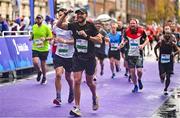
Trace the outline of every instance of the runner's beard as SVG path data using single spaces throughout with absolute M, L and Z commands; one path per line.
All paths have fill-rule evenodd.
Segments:
M 171 35 L 169 34 L 165 34 L 164 37 L 166 42 L 170 42 L 171 40 Z
M 131 27 L 130 29 L 132 34 L 136 34 L 137 32 L 137 28 L 135 27 Z
M 81 23 L 84 23 L 85 22 L 85 18 L 79 17 L 83 20 L 77 22 Z

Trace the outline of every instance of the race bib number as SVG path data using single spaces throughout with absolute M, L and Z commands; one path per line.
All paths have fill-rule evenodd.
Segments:
M 97 48 L 100 48 L 101 46 L 101 44 L 95 44 L 96 49 Z
M 66 44 L 59 44 L 58 47 L 57 51 L 58 49 L 58 54 L 61 55 L 66 55 L 68 52 L 68 45 Z
M 134 40 L 130 40 L 129 43 L 129 51 L 128 55 L 133 56 L 139 56 L 140 54 L 139 49 L 139 45 L 138 41 Z
M 170 54 L 162 54 L 161 57 L 161 63 L 169 63 L 170 61 Z
M 138 45 L 139 47 L 138 42 L 131 40 L 130 43 L 130 48 L 133 49 L 138 49 Z
M 111 51 L 117 51 L 118 49 L 118 43 L 111 43 L 111 49 L 110 47 Z
M 88 45 L 88 41 L 83 39 L 77 39 L 76 42 L 76 47 L 78 52 L 87 53 Z
M 44 42 L 42 40 L 38 39 L 37 39 L 35 40 L 34 41 L 34 42 L 37 48 L 43 48 L 44 46 Z

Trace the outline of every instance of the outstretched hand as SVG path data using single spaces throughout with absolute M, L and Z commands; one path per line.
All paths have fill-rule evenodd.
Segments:
M 73 10 L 71 9 L 68 10 L 63 13 L 66 15 L 73 12 Z

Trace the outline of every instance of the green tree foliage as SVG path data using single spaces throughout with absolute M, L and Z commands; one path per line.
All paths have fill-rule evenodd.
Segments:
M 175 6 L 174 2 L 170 2 L 173 0 L 156 0 L 156 3 L 154 7 L 152 8 L 146 9 L 146 22 L 148 23 L 152 23 L 150 22 L 155 21 L 159 23 L 164 23 L 166 20 L 174 18 L 175 14 Z

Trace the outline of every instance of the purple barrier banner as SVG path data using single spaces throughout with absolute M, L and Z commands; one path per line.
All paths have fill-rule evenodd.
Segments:
M 0 38 L 0 45 L 1 43 L 0 48 L 0 72 L 4 72 L 11 71 L 15 70 L 15 66 L 13 60 L 10 55 L 9 52 L 6 42 L 5 38 Z
M 32 59 L 32 45 L 30 41 L 29 42 L 29 37 L 27 36 L 25 37 L 5 37 L 5 38 L 9 52 L 10 55 L 15 65 L 16 70 L 17 69 L 21 69 L 31 67 L 33 66 Z

